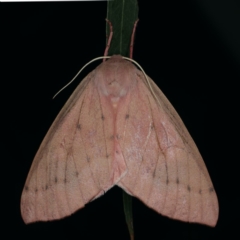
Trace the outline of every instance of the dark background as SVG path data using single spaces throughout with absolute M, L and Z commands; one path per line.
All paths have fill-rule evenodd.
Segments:
M 232 240 L 234 229 L 234 216 L 238 214 L 234 205 L 237 199 L 228 188 L 231 183 L 231 168 L 226 162 L 232 161 L 224 157 L 220 152 L 224 147 L 224 143 L 218 146 L 220 131 L 225 131 L 224 126 L 219 124 L 219 119 L 228 112 L 224 102 L 224 86 L 230 81 L 239 80 L 240 50 L 240 1 L 204 0 L 146 1 L 140 0 L 139 5 L 139 23 L 137 28 L 133 58 L 141 64 L 145 71 L 160 87 L 180 115 L 197 145 L 205 161 L 219 200 L 220 211 L 219 220 L 216 227 L 212 228 L 197 224 L 190 224 L 169 219 L 154 212 L 136 199 L 133 200 L 134 225 L 136 239 L 218 239 L 226 235 Z M 5 49 L 8 53 L 4 61 L 8 70 L 6 82 L 10 82 L 8 97 L 9 109 L 12 109 L 9 122 L 11 126 L 11 144 L 15 145 L 10 154 L 14 169 L 14 209 L 9 224 L 14 223 L 13 233 L 17 233 L 18 238 L 31 239 L 57 238 L 62 237 L 66 239 L 129 239 L 122 206 L 122 193 L 120 188 L 115 187 L 71 216 L 58 221 L 25 225 L 20 214 L 20 199 L 22 189 L 34 156 L 48 129 L 65 102 L 83 77 L 101 62 L 94 63 L 85 70 L 76 81 L 53 100 L 53 95 L 69 81 L 85 63 L 94 58 L 103 55 L 106 36 L 105 32 L 106 2 L 61 2 L 59 3 L 0 3 L 7 34 L 3 36 L 8 42 Z

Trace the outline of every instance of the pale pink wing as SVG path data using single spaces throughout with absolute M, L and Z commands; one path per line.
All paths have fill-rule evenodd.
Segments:
M 130 96 L 127 104 L 121 110 L 118 117 L 117 128 L 120 133 L 119 141 L 128 170 L 127 174 L 117 184 L 130 194 L 142 200 L 145 204 L 159 213 L 168 217 L 184 221 L 195 222 L 215 226 L 218 218 L 218 200 L 212 183 L 203 160 L 195 144 L 179 116 L 165 96 L 152 80 L 148 77 L 154 92 L 155 96 L 152 93 L 142 73 L 133 66 L 133 81 L 137 82 L 135 88 L 131 90 Z
M 94 83 L 99 81 L 95 70 L 88 75 L 79 85 L 67 102 L 52 125 L 44 139 L 35 157 L 26 181 L 21 200 L 21 211 L 23 219 L 26 223 L 59 219 L 71 214 L 102 194 L 115 184 L 118 179 L 126 172 L 126 166 L 124 166 L 116 173 L 112 162 L 113 156 L 114 142 L 111 138 L 113 131 L 113 119 L 111 110 L 107 106 L 103 106 L 101 99 Z

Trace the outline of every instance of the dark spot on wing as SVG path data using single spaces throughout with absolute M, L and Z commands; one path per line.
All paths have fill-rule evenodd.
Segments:
M 66 184 L 67 183 L 67 179 L 65 177 L 64 179 L 64 183 Z
M 105 120 L 105 118 L 103 114 L 101 117 L 102 120 Z
M 109 80 L 108 85 L 110 85 L 110 86 L 117 80 L 115 78 L 111 78 L 113 79 Z
M 114 140 L 114 136 L 113 134 L 110 138 L 110 140 Z
M 210 187 L 209 190 L 210 194 L 212 192 L 214 192 L 214 188 L 212 187 Z
M 46 185 L 45 188 L 46 191 L 48 189 L 48 185 Z
M 199 193 L 200 194 L 202 194 L 202 190 L 200 188 Z
M 155 172 L 157 171 L 155 169 L 153 172 L 153 178 L 155 178 L 156 174 Z
M 56 176 L 54 182 L 57 183 L 58 181 L 57 177 Z
M 87 156 L 87 162 L 90 162 L 90 158 L 91 157 Z
M 129 114 L 126 114 L 125 119 L 129 119 Z
M 25 186 L 25 191 L 28 191 L 29 190 L 28 186 Z
M 79 174 L 77 170 L 76 173 L 75 173 L 78 178 L 78 176 Z
M 78 123 L 77 125 L 77 129 L 81 130 L 81 124 Z
M 38 188 L 37 189 L 36 187 L 35 192 L 38 192 Z
M 176 181 L 177 184 L 179 184 L 179 178 L 177 178 Z
M 106 154 L 106 158 L 110 157 L 108 156 L 110 155 Z
M 187 189 L 190 193 L 191 189 L 189 185 L 188 184 Z
M 168 167 L 165 161 L 165 166 L 167 177 L 166 182 L 167 186 L 169 182 L 168 173 Z
M 119 151 L 116 151 L 117 154 L 119 154 Z

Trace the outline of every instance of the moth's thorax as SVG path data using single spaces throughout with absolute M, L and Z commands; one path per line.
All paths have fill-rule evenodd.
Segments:
M 134 76 L 138 70 L 133 64 L 126 60 L 122 59 L 122 57 L 118 55 L 112 57 L 107 61 L 102 63 L 96 70 L 94 78 L 95 83 L 98 89 L 100 94 L 110 98 L 111 102 L 115 105 L 119 102 L 121 98 L 125 97 L 129 90 L 133 88 L 136 83 L 136 78 Z

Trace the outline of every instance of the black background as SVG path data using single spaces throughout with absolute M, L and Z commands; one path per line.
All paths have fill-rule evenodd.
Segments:
M 8 224 L 16 223 L 13 232 L 18 234 L 18 238 L 32 239 L 55 238 L 63 237 L 67 239 L 129 239 L 122 206 L 122 193 L 120 188 L 115 187 L 98 199 L 90 203 L 70 217 L 57 221 L 25 225 L 20 214 L 20 202 L 21 192 L 34 155 L 51 124 L 70 95 L 83 77 L 101 62 L 95 63 L 85 69 L 75 82 L 53 100 L 53 95 L 70 80 L 84 64 L 95 57 L 102 56 L 105 48 L 105 23 L 107 2 L 97 2 L 24 3 L 1 3 L 3 17 L 8 42 L 5 49 L 8 53 L 4 62 L 8 71 L 6 79 L 11 85 L 8 95 L 8 101 L 12 116 L 9 121 L 12 133 L 11 163 L 14 163 L 15 190 L 13 214 Z M 225 146 L 215 145 L 219 137 L 218 132 L 224 128 L 218 125 L 218 119 L 226 113 L 219 110 L 219 105 L 223 106 L 223 95 L 219 91 L 229 80 L 239 80 L 240 47 L 239 28 L 240 24 L 239 1 L 199 1 L 176 0 L 174 1 L 139 1 L 139 22 L 136 33 L 133 58 L 141 64 L 145 71 L 158 85 L 178 112 L 196 143 L 205 161 L 219 200 L 220 211 L 219 220 L 215 228 L 171 220 L 156 213 L 136 199 L 133 200 L 134 227 L 136 239 L 218 239 L 226 234 L 230 240 L 233 233 L 233 213 L 228 206 L 234 204 L 230 197 L 229 185 L 226 180 L 230 175 L 226 160 L 218 151 Z

